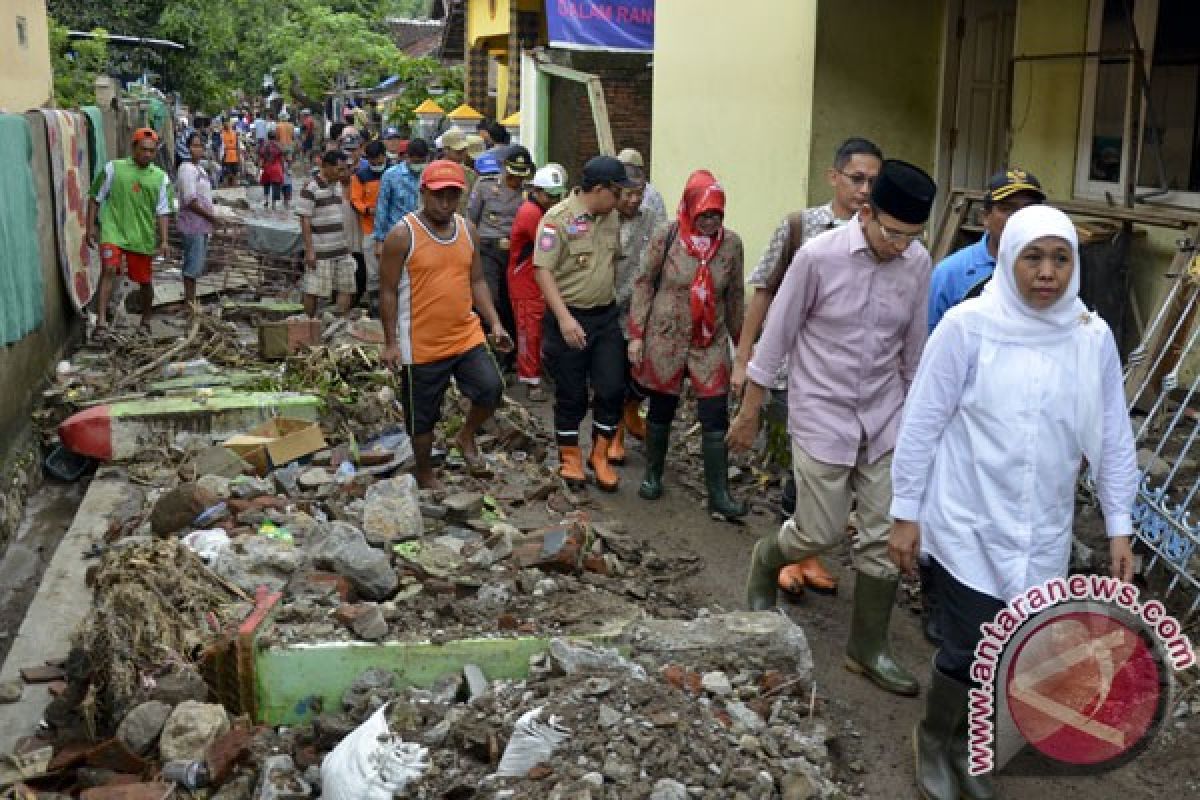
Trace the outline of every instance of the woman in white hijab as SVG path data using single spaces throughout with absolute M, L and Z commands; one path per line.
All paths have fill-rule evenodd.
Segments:
M 1006 603 L 1033 586 L 1068 572 L 1076 482 L 1084 460 L 1094 476 L 1110 542 L 1112 574 L 1126 581 L 1132 578 L 1131 514 L 1136 488 L 1136 455 L 1125 403 L 1120 362 L 1109 327 L 1079 301 L 1079 257 L 1075 228 L 1065 213 L 1039 204 L 1012 214 L 1001 237 L 996 271 L 981 296 L 951 309 L 929 339 L 909 394 L 894 456 L 891 557 L 903 571 L 914 574 L 919 554 L 934 570 L 945 638 L 935 658 L 925 717 L 915 730 L 918 784 L 925 798 L 994 798 L 990 779 L 967 774 L 966 717 L 971 665 L 982 623 L 991 620 Z

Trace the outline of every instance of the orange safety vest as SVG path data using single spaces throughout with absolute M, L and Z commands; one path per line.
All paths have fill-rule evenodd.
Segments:
M 237 135 L 236 131 L 226 129 L 222 130 L 221 134 L 224 152 L 223 163 L 230 164 L 240 162 Z

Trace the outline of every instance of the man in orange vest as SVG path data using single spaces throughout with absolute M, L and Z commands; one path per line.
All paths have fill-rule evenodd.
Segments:
M 513 342 L 501 324 L 482 267 L 474 226 L 456 212 L 466 181 L 462 165 L 439 159 L 423 169 L 420 180 L 421 210 L 405 214 L 388 234 L 383 247 L 380 282 L 380 306 L 385 345 L 380 357 L 385 364 L 403 367 L 401 396 L 416 463 L 415 476 L 421 488 L 440 488 L 432 467 L 432 444 L 446 389 L 452 377 L 471 405 L 455 441 L 470 472 L 486 476 L 486 464 L 476 445 L 475 433 L 500 404 L 504 383 L 489 345 L 501 354 L 513 350 Z M 486 336 L 473 306 L 486 320 L 491 334 Z
M 238 135 L 234 128 L 232 119 L 226 119 L 221 134 L 221 144 L 222 184 L 226 187 L 231 187 L 235 185 L 235 181 L 240 172 L 241 158 L 241 149 Z

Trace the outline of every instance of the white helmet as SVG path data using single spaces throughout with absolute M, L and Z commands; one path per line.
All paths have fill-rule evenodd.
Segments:
M 566 189 L 566 171 L 562 166 L 556 163 L 550 163 L 538 169 L 531 182 L 532 186 L 543 190 L 552 195 L 562 195 Z

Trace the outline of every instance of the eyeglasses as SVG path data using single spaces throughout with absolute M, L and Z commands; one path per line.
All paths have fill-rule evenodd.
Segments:
M 890 243 L 899 243 L 908 244 L 924 235 L 925 231 L 924 227 L 917 231 L 913 232 L 898 231 L 890 229 L 881 222 L 877 216 L 874 220 L 879 229 L 884 240 Z
M 860 186 L 865 185 L 870 186 L 876 177 L 865 173 L 847 173 L 841 170 L 834 170 L 849 181 L 853 186 Z

